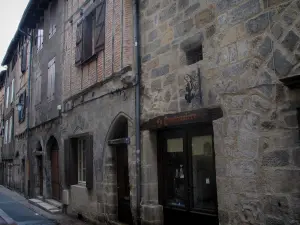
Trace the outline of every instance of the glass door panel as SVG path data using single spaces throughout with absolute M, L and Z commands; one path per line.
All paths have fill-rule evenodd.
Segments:
M 213 143 L 211 134 L 206 136 L 195 136 L 191 137 L 191 143 L 192 147 L 191 152 L 192 160 L 191 158 L 192 168 L 192 176 L 191 181 L 192 191 L 191 195 L 192 195 L 191 201 L 192 208 L 199 210 L 207 210 L 212 211 L 216 210 L 216 203 L 215 199 L 216 185 L 215 177 L 214 164 Z
M 174 138 L 172 139 L 167 139 L 167 147 L 165 155 L 166 171 L 165 181 L 166 199 L 166 204 L 170 206 L 185 207 L 185 198 L 186 194 L 185 191 L 185 160 L 183 138 Z

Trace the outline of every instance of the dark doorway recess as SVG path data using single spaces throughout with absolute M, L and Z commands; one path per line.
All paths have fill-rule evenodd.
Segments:
M 128 120 L 124 117 L 120 117 L 114 126 L 114 129 L 109 143 L 118 143 L 116 144 L 111 144 L 112 147 L 115 148 L 116 156 L 117 183 L 118 207 L 118 218 L 119 222 L 125 223 L 129 225 L 133 225 L 133 222 L 130 204 L 130 188 L 129 177 L 128 154 L 128 147 L 127 143 L 122 143 L 114 141 L 120 139 L 126 139 L 128 136 Z
M 47 144 L 47 146 L 48 152 L 50 156 L 51 166 L 51 182 L 52 198 L 58 201 L 60 201 L 61 197 L 60 183 L 59 176 L 59 148 L 57 140 L 56 141 L 55 137 L 51 136 Z
M 200 224 L 205 225 L 218 225 L 217 204 L 216 177 L 215 168 L 215 160 L 213 140 L 213 129 L 211 123 L 200 123 L 198 124 L 181 126 L 176 128 L 163 130 L 158 132 L 158 146 L 159 192 L 159 199 L 160 203 L 164 208 L 164 221 L 166 225 Z
M 42 147 L 40 142 L 38 142 L 36 149 L 37 154 L 36 158 L 37 162 L 37 169 L 38 173 L 36 186 L 38 189 L 39 190 L 38 193 L 40 196 L 43 196 L 43 160 Z

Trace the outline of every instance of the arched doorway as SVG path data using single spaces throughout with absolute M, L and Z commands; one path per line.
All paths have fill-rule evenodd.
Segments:
M 36 146 L 36 162 L 37 168 L 36 185 L 36 193 L 41 196 L 43 196 L 43 161 L 42 146 L 40 142 L 38 142 Z
M 47 184 L 51 186 L 50 196 L 54 199 L 60 201 L 61 197 L 60 183 L 59 176 L 59 148 L 58 143 L 55 137 L 51 136 L 47 143 L 47 152 L 48 158 L 50 161 L 50 168 L 48 180 L 51 180 L 51 185 L 49 184 Z
M 113 150 L 116 161 L 115 165 L 115 170 L 117 174 L 117 195 L 118 203 L 117 201 L 118 209 L 118 221 L 124 223 L 129 224 L 129 225 L 133 224 L 133 218 L 131 210 L 130 193 L 129 165 L 128 160 L 129 162 L 128 146 L 129 142 L 128 133 L 128 119 L 124 116 L 119 116 L 114 122 L 111 128 L 111 131 L 108 136 L 108 144 L 111 148 Z

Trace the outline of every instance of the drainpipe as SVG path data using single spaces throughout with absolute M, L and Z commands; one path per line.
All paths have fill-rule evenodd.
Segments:
M 32 182 L 30 182 L 30 177 L 33 177 L 33 172 L 31 166 L 31 155 L 29 145 L 30 141 L 29 140 L 30 122 L 29 124 L 30 114 L 30 100 L 31 94 L 30 89 L 31 91 L 30 81 L 31 77 L 32 59 L 32 55 L 33 41 L 33 37 L 32 35 L 25 32 L 19 28 L 19 31 L 25 35 L 30 37 L 30 49 L 29 60 L 28 77 L 27 86 L 28 84 L 27 103 L 27 125 L 26 129 L 27 135 L 26 133 L 27 139 L 27 157 L 29 164 L 29 176 L 27 184 L 29 185 L 27 186 L 28 192 L 28 196 L 29 198 L 32 194 L 30 189 L 32 188 L 30 187 Z
M 140 208 L 141 198 L 141 151 L 140 128 L 140 76 L 141 72 L 140 51 L 140 40 L 139 36 L 140 32 L 139 27 L 139 9 L 138 0 L 134 0 L 133 7 L 134 30 L 134 41 L 135 49 L 134 47 L 135 64 L 136 78 L 135 95 L 136 103 L 135 101 L 136 106 L 135 107 L 136 111 L 135 115 L 136 121 L 136 182 L 137 200 L 136 207 L 137 213 L 137 225 L 141 224 L 141 212 Z

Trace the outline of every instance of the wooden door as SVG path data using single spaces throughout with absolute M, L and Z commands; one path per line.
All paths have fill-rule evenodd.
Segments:
M 132 216 L 131 212 L 130 203 L 130 196 L 129 177 L 128 158 L 128 154 L 127 145 L 121 145 L 116 147 L 117 159 L 117 171 L 118 203 L 118 217 L 119 221 L 125 223 L 129 225 L 133 224 Z
M 43 196 L 43 160 L 42 156 L 38 156 L 37 158 L 38 168 L 38 175 L 39 173 L 38 177 L 39 175 L 38 179 L 39 183 L 38 182 L 39 191 L 39 195 L 42 196 Z
M 57 150 L 52 150 L 51 153 L 51 174 L 52 192 L 52 198 L 59 201 L 60 199 L 60 193 L 59 176 L 59 156 L 59 151 Z

